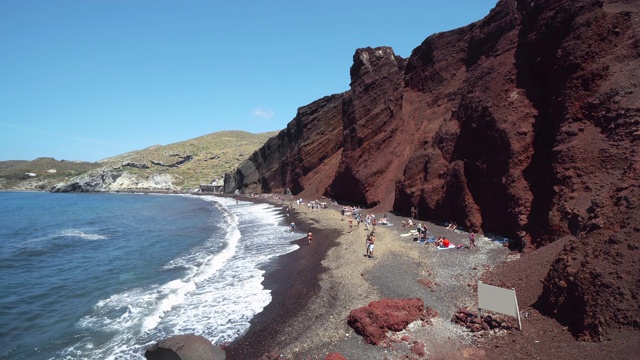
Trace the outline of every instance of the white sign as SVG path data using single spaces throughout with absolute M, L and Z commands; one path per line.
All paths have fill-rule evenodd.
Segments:
M 488 310 L 516 317 L 518 321 L 518 326 L 521 330 L 521 325 L 517 300 L 515 289 L 506 289 L 478 282 L 478 307 L 483 310 Z

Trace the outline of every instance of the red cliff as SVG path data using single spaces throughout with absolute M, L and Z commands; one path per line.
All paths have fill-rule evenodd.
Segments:
M 607 329 L 628 326 L 639 328 L 638 309 L 640 214 L 640 157 L 638 153 L 640 136 L 640 5 L 635 1 L 562 0 L 500 1 L 486 18 L 462 28 L 428 37 L 407 59 L 398 58 L 389 47 L 358 49 L 354 56 L 349 91 L 326 97 L 302 108 L 288 126 L 225 179 L 225 191 L 279 192 L 289 188 L 294 194 L 309 198 L 323 196 L 405 214 L 415 205 L 421 218 L 435 220 L 451 220 L 471 229 L 507 235 L 514 239 L 512 246 L 528 252 L 568 234 L 574 238 L 551 266 L 538 307 L 568 324 L 578 337 L 596 339 Z

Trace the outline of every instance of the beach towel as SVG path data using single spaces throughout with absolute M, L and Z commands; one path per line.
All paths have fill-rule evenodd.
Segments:
M 417 235 L 417 231 L 413 230 L 408 233 L 400 234 L 400 236 L 405 237 L 409 236 L 413 236 Z
M 440 250 L 452 249 L 456 248 L 456 245 L 452 244 L 450 244 L 448 248 L 447 246 L 447 248 L 438 246 L 437 248 Z

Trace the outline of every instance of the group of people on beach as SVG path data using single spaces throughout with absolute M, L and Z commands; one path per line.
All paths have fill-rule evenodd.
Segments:
M 370 231 L 366 237 L 366 257 L 373 258 L 376 238 L 375 226 L 383 220 L 388 225 L 388 221 L 385 214 L 379 222 L 370 210 L 363 221 L 359 207 L 342 206 L 341 212 L 341 221 L 345 221 L 347 215 L 348 228 L 349 234 L 354 230 L 354 221 L 359 228 L 360 222 L 365 222 L 365 231 Z M 416 229 L 419 240 L 423 243 L 434 242 L 436 246 L 443 248 L 449 248 L 451 244 L 450 240 L 443 236 L 441 236 L 434 240 L 427 241 L 428 228 L 426 224 L 419 222 Z M 415 225 L 413 220 L 417 214 L 417 209 L 413 208 L 411 217 L 401 223 L 403 227 L 413 227 Z M 326 208 L 326 205 L 316 201 L 310 201 L 307 208 L 311 211 L 316 211 L 322 208 Z M 469 232 L 469 248 L 476 248 L 476 236 L 474 232 Z M 307 240 L 309 246 L 313 241 L 313 235 L 310 230 L 307 234 Z M 450 222 L 446 228 L 449 230 L 456 230 L 457 226 L 454 222 Z M 290 229 L 291 232 L 295 231 L 296 227 L 295 223 L 291 220 Z M 291 207 L 289 205 L 286 209 L 287 218 L 290 216 Z M 304 203 L 301 199 L 296 201 L 297 206 Z M 462 245 L 457 246 L 462 248 Z

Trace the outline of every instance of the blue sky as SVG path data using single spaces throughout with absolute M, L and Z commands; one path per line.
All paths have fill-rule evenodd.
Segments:
M 428 35 L 457 28 L 481 19 L 495 6 L 497 0 L 458 0 L 452 1 L 412 0 L 395 2 L 373 0 L 323 1 L 85 0 L 1 0 L 0 5 L 0 160 L 30 160 L 44 156 L 58 159 L 93 161 L 158 144 L 166 145 L 222 130 L 243 130 L 255 133 L 283 129 L 294 117 L 298 108 L 324 96 L 349 90 L 349 70 L 355 50 L 362 47 L 391 46 L 396 54 L 406 58 Z

